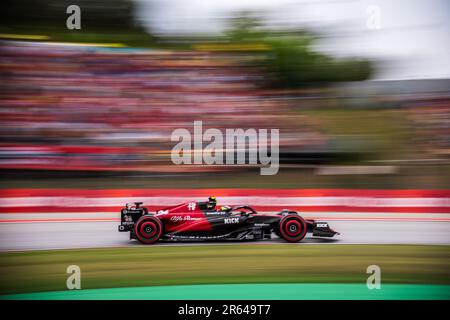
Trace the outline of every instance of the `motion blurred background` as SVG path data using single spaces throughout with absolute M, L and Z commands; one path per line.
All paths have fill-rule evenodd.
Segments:
M 66 266 L 77 263 L 82 270 L 82 289 L 148 286 L 157 298 L 213 298 L 307 299 L 328 297 L 317 283 L 331 284 L 329 297 L 341 299 L 406 298 L 450 298 L 450 228 L 450 44 L 450 3 L 445 0 L 213 0 L 3 0 L 0 5 L 0 295 L 39 291 L 65 291 L 67 297 L 78 297 L 66 288 Z M 211 195 L 218 196 L 218 204 L 250 204 L 260 212 L 278 212 L 288 204 L 308 218 L 323 219 L 342 234 L 335 240 L 308 238 L 298 246 L 277 243 L 262 245 L 157 245 L 137 248 L 127 234 L 117 232 L 120 208 L 128 201 L 142 201 L 152 210 L 184 201 L 204 200 Z M 263 177 L 258 166 L 173 165 L 171 133 L 180 127 L 193 131 L 193 121 L 203 121 L 203 128 L 278 128 L 280 132 L 280 169 L 277 175 Z M 313 287 L 240 287 L 200 289 L 200 294 L 181 288 L 163 288 L 168 285 L 230 284 L 309 283 Z M 366 290 L 367 266 L 381 266 L 384 291 Z M 81 29 L 69 30 L 66 25 L 68 5 L 78 5 L 81 10 Z M 93 298 L 135 298 L 134 288 L 108 296 L 99 294 Z
M 445 1 L 361 1 L 347 0 L 325 1 L 237 1 L 77 0 L 81 10 L 81 30 L 68 30 L 66 9 L 74 1 L 50 0 L 7 0 L 2 2 L 0 37 L 0 113 L 0 166 L 4 187 L 44 187 L 49 186 L 96 187 L 170 187 L 176 182 L 179 187 L 277 187 L 428 188 L 439 189 L 448 188 L 450 139 L 449 44 L 449 4 Z M 170 152 L 175 143 L 170 141 L 171 132 L 178 127 L 192 130 L 193 120 L 202 120 L 205 128 L 280 128 L 280 172 L 274 177 L 259 176 L 259 168 L 247 166 L 177 166 L 171 163 Z

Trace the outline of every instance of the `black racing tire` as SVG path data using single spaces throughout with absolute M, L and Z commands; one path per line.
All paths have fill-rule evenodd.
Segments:
M 280 221 L 278 230 L 277 230 L 283 239 L 288 242 L 298 242 L 302 240 L 306 236 L 307 232 L 307 224 L 303 218 L 296 214 L 289 214 L 282 218 Z
M 143 216 L 135 223 L 134 228 L 134 233 L 136 238 L 140 243 L 145 244 L 153 244 L 157 242 L 160 238 L 162 234 L 163 230 L 163 225 L 159 218 L 152 216 Z

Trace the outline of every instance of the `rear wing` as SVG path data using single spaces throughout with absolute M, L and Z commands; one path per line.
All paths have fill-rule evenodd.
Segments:
M 133 209 L 139 209 L 143 203 L 144 202 L 129 202 L 131 203 L 126 203 L 126 205 L 125 205 L 128 210 L 132 209 L 134 205 L 135 208 Z

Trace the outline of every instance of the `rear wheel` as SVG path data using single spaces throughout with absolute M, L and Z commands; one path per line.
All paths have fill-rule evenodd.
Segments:
M 302 217 L 293 214 L 289 214 L 282 218 L 279 224 L 279 233 L 283 239 L 289 242 L 298 242 L 302 240 L 306 236 L 307 230 L 307 226 L 305 221 Z
M 135 223 L 134 230 L 135 236 L 138 241 L 144 244 L 152 244 L 156 242 L 160 239 L 162 233 L 163 227 L 161 221 L 157 217 L 151 216 L 143 216 Z

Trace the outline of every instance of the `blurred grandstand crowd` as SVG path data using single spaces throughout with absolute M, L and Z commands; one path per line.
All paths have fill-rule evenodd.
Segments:
M 194 169 L 183 166 L 176 166 L 171 163 L 170 153 L 175 143 L 170 140 L 172 131 L 178 128 L 192 130 L 193 120 L 202 120 L 204 128 L 280 128 L 281 164 L 322 163 L 328 161 L 325 155 L 338 151 L 332 146 L 334 137 L 326 132 L 314 115 L 302 112 L 302 107 L 319 106 L 337 98 L 326 89 L 285 90 L 267 88 L 266 82 L 270 74 L 245 62 L 251 53 L 194 51 L 184 50 L 177 51 L 83 46 L 14 41 L 5 41 L 0 45 L 1 95 L 0 99 L 1 127 L 0 168 L 60 170 L 137 171 L 169 172 Z M 447 91 L 443 94 L 405 95 L 400 102 L 397 95 L 385 95 L 372 97 L 383 106 L 408 107 L 409 119 L 415 128 L 414 137 L 430 151 L 442 155 L 449 152 L 450 144 L 450 96 Z M 219 168 L 197 166 L 195 170 L 218 170 Z

